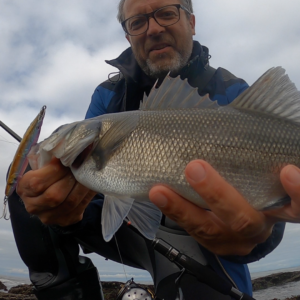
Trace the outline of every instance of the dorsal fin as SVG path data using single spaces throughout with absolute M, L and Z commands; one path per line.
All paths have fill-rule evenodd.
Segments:
M 266 73 L 265 73 L 249 88 L 235 99 L 229 106 L 239 109 L 244 109 L 262 112 L 267 114 L 271 114 L 275 116 L 299 123 L 300 125 L 300 93 L 297 89 L 294 83 L 292 83 L 285 71 L 282 67 L 270 68 Z
M 192 108 L 197 107 L 199 108 L 218 107 L 217 101 L 211 101 L 208 94 L 202 97 L 198 94 L 198 89 L 190 86 L 186 79 L 182 81 L 179 76 L 175 78 L 171 78 L 168 74 L 159 88 L 156 88 L 157 82 L 155 84 L 150 93 L 148 97 L 145 94 L 143 101 L 140 105 L 140 110 L 160 110 L 173 109 Z

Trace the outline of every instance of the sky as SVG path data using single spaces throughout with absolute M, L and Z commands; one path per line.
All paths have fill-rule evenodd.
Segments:
M 115 58 L 129 46 L 120 25 L 116 19 L 118 0 L 105 1 L 101 0 L 25 0 L 0 0 L 0 120 L 21 136 L 44 104 L 48 107 L 40 138 L 42 140 L 50 135 L 53 130 L 63 124 L 83 119 L 93 92 L 97 85 L 108 78 L 108 74 L 118 70 L 106 64 L 105 60 Z M 209 47 L 211 56 L 210 64 L 214 67 L 222 67 L 251 84 L 268 69 L 275 66 L 282 66 L 295 84 L 300 90 L 300 25 L 299 20 L 300 2 L 296 0 L 281 1 L 277 0 L 242 0 L 218 0 L 202 1 L 196 0 L 193 5 L 196 18 L 196 34 L 194 39 Z M 288 224 L 282 243 L 267 257 L 249 265 L 251 272 L 255 272 L 300 266 L 300 224 Z M 0 275 L 28 276 L 28 271 L 19 256 L 14 240 L 10 222 L 0 219 Z M 149 281 L 150 277 L 147 272 L 127 267 L 112 262 L 93 254 L 92 258 L 99 271 L 101 279 L 105 281 L 115 280 L 126 281 L 125 272 L 128 278 L 134 277 L 137 281 Z M 0 127 L 0 190 L 4 194 L 6 172 L 17 148 L 17 142 Z

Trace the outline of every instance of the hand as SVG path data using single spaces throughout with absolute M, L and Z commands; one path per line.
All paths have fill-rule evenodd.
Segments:
M 159 207 L 164 214 L 176 222 L 201 244 L 212 252 L 218 255 L 248 255 L 256 245 L 263 242 L 268 238 L 272 231 L 273 226 L 279 219 L 278 213 L 283 210 L 287 213 L 287 208 L 267 213 L 255 210 L 238 191 L 229 184 L 206 162 L 201 160 L 197 160 L 189 163 L 186 168 L 185 172 L 187 180 L 200 196 L 205 200 L 209 207 L 210 211 L 201 208 L 180 196 L 170 189 L 164 186 L 156 186 L 151 189 L 149 196 L 151 201 Z M 280 220 L 284 220 L 283 212 Z M 298 188 L 299 194 L 300 196 L 300 188 Z
M 282 221 L 287 222 L 300 223 L 300 169 L 292 165 L 288 165 L 282 169 L 280 176 L 282 185 L 287 193 L 291 198 L 291 203 L 281 208 L 266 212 L 265 214 L 269 217 L 273 217 L 275 221 Z
M 54 224 L 62 226 L 66 226 L 77 223 L 82 219 L 84 211 L 86 207 L 96 193 L 78 183 L 72 174 L 69 168 L 62 165 L 58 159 L 54 158 L 49 164 L 38 170 L 30 171 L 23 175 L 17 186 L 17 192 L 23 201 L 26 209 L 28 213 L 38 216 L 44 224 Z

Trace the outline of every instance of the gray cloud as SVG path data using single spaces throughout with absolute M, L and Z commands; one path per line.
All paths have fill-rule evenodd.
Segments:
M 25 1 L 11 0 L 1 0 L 0 5 L 0 25 L 1 29 L 0 60 L 0 119 L 20 135 L 24 133 L 27 127 L 39 111 L 42 105 L 47 105 L 47 111 L 40 139 L 45 138 L 59 125 L 83 119 L 92 94 L 97 85 L 107 78 L 107 74 L 116 70 L 103 61 L 114 58 L 129 46 L 116 19 L 116 9 L 118 1 L 105 1 L 57 0 L 47 1 L 29 0 Z M 270 67 L 282 65 L 296 85 L 300 89 L 299 58 L 300 43 L 299 39 L 300 29 L 298 13 L 300 9 L 299 0 L 291 0 L 287 3 L 277 0 L 254 0 L 234 1 L 213 0 L 209 1 L 193 1 L 196 18 L 196 40 L 209 47 L 212 55 L 211 65 L 215 67 L 222 66 L 251 84 Z M 275 264 L 279 267 L 284 267 L 299 264 L 299 254 L 300 246 L 295 237 L 299 235 L 300 225 L 289 225 L 282 243 L 274 252 L 259 262 L 249 265 L 253 271 L 273 268 Z M 26 268 L 19 257 L 13 238 L 10 223 L 0 220 L 0 274 L 13 274 L 26 272 Z M 1 148 L 0 165 L 0 190 L 4 192 L 6 171 L 12 159 L 17 146 L 16 142 L 0 128 L 0 144 Z M 94 255 L 93 258 L 100 272 L 105 277 L 123 273 L 121 266 Z M 129 269 L 128 273 L 148 277 L 147 273 Z

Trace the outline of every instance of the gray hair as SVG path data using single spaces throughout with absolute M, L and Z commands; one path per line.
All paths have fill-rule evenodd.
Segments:
M 120 0 L 118 8 L 118 11 L 117 18 L 120 23 L 125 20 L 123 8 L 124 8 L 124 4 L 126 0 Z M 190 13 L 193 13 L 193 9 L 192 0 L 180 0 L 181 4 L 187 8 Z

